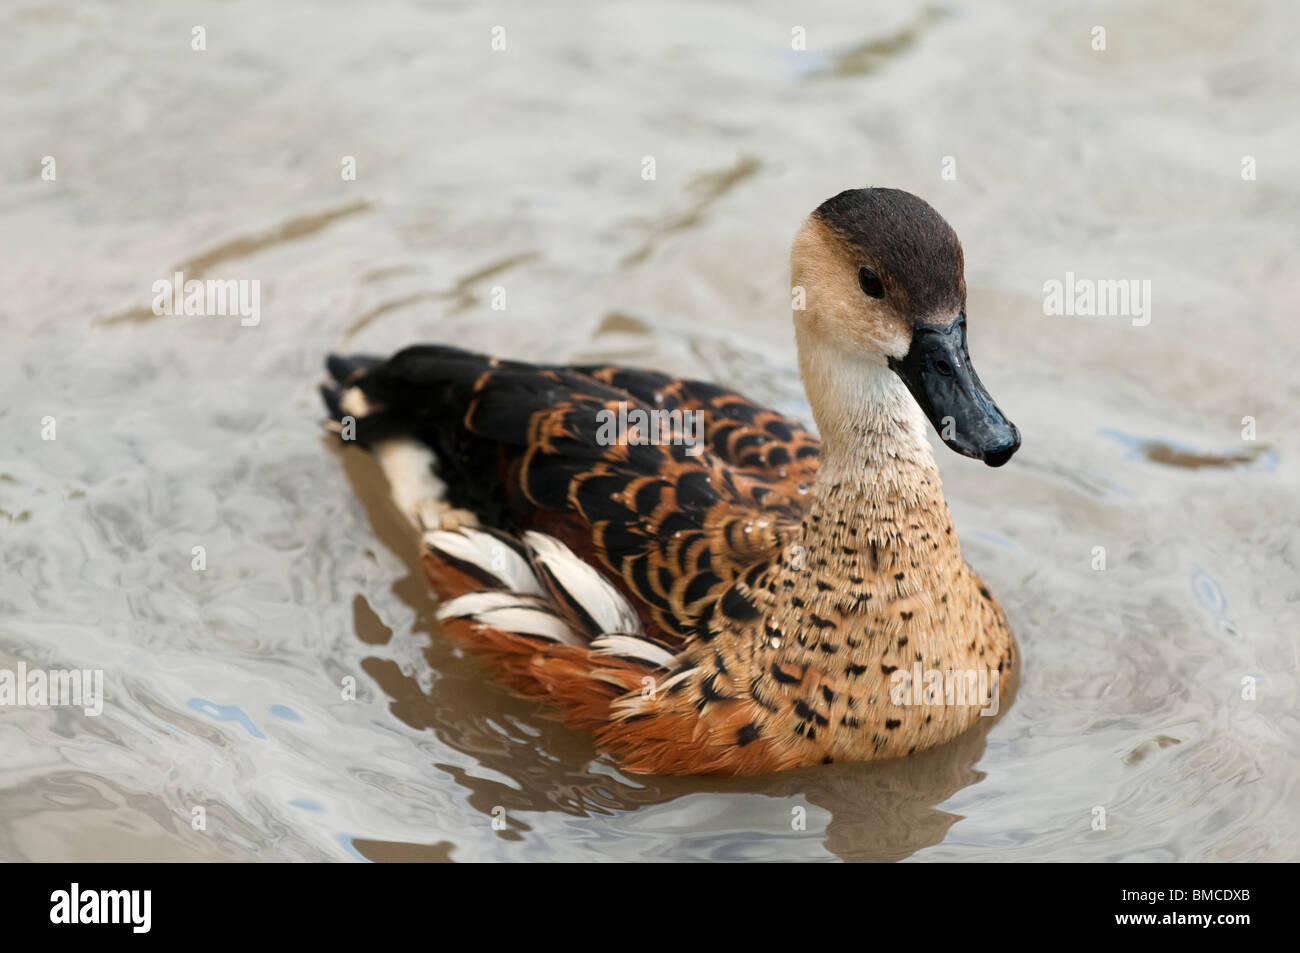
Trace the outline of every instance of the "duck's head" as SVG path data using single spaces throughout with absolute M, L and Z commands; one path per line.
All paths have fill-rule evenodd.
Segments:
M 967 350 L 963 253 L 955 232 L 929 204 L 907 192 L 883 187 L 845 191 L 818 206 L 796 236 L 792 254 L 792 285 L 803 290 L 802 310 L 796 289 L 795 321 L 802 346 L 833 349 L 862 363 L 887 367 L 902 380 L 947 445 L 959 453 L 1001 467 L 1020 446 L 1020 432 L 998 409 L 972 367 Z

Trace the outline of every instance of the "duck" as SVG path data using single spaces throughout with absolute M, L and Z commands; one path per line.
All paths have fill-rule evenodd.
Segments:
M 904 190 L 875 187 L 843 191 L 818 206 L 796 232 L 790 258 L 796 360 L 816 430 L 719 384 L 615 365 L 529 363 L 433 343 L 408 347 L 390 357 L 329 355 L 322 393 L 334 434 L 378 459 L 395 504 L 420 537 L 420 565 L 436 598 L 440 632 L 481 659 L 496 681 L 592 736 L 599 751 L 633 774 L 751 776 L 801 767 L 904 756 L 948 742 L 971 728 L 1005 688 L 1017 654 L 1005 611 L 962 554 L 927 433 L 927 420 L 947 448 L 997 468 L 1020 447 L 1020 432 L 995 404 L 969 360 L 963 249 L 951 225 L 924 200 Z M 960 691 L 972 672 L 991 675 L 992 698 Z

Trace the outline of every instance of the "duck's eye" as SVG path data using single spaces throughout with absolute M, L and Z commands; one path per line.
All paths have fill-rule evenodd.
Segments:
M 885 291 L 882 280 L 875 272 L 868 268 L 863 267 L 859 269 L 859 280 L 860 286 L 864 293 L 873 298 L 883 298 Z

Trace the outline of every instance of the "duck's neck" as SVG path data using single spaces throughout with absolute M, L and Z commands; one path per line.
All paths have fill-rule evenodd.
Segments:
M 824 490 L 836 484 L 858 487 L 866 496 L 893 496 L 911 489 L 938 472 L 927 438 L 925 417 L 899 377 L 881 359 L 874 361 L 856 357 L 815 341 L 804 340 L 800 334 L 799 347 L 800 372 L 821 437 L 822 451 L 816 487 Z
M 950 570 L 948 555 L 961 559 L 926 431 L 926 419 L 903 383 L 883 360 L 876 362 L 850 356 L 838 350 L 801 339 L 799 350 L 800 370 L 821 437 L 822 453 L 803 530 L 806 542 L 830 542 L 829 554 L 844 550 L 841 541 L 867 545 L 880 568 L 898 562 L 932 571 L 934 579 L 909 579 L 910 586 L 944 586 L 944 577 Z M 870 574 L 846 570 L 845 575 L 860 576 Z

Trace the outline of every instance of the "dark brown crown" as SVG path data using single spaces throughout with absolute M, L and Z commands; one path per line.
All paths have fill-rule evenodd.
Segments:
M 813 214 L 846 244 L 861 265 L 875 270 L 885 284 L 887 298 L 903 313 L 918 319 L 935 316 L 953 317 L 964 308 L 966 291 L 963 273 L 963 254 L 959 240 L 948 222 L 926 202 L 911 193 L 887 187 L 846 190 L 823 203 Z

